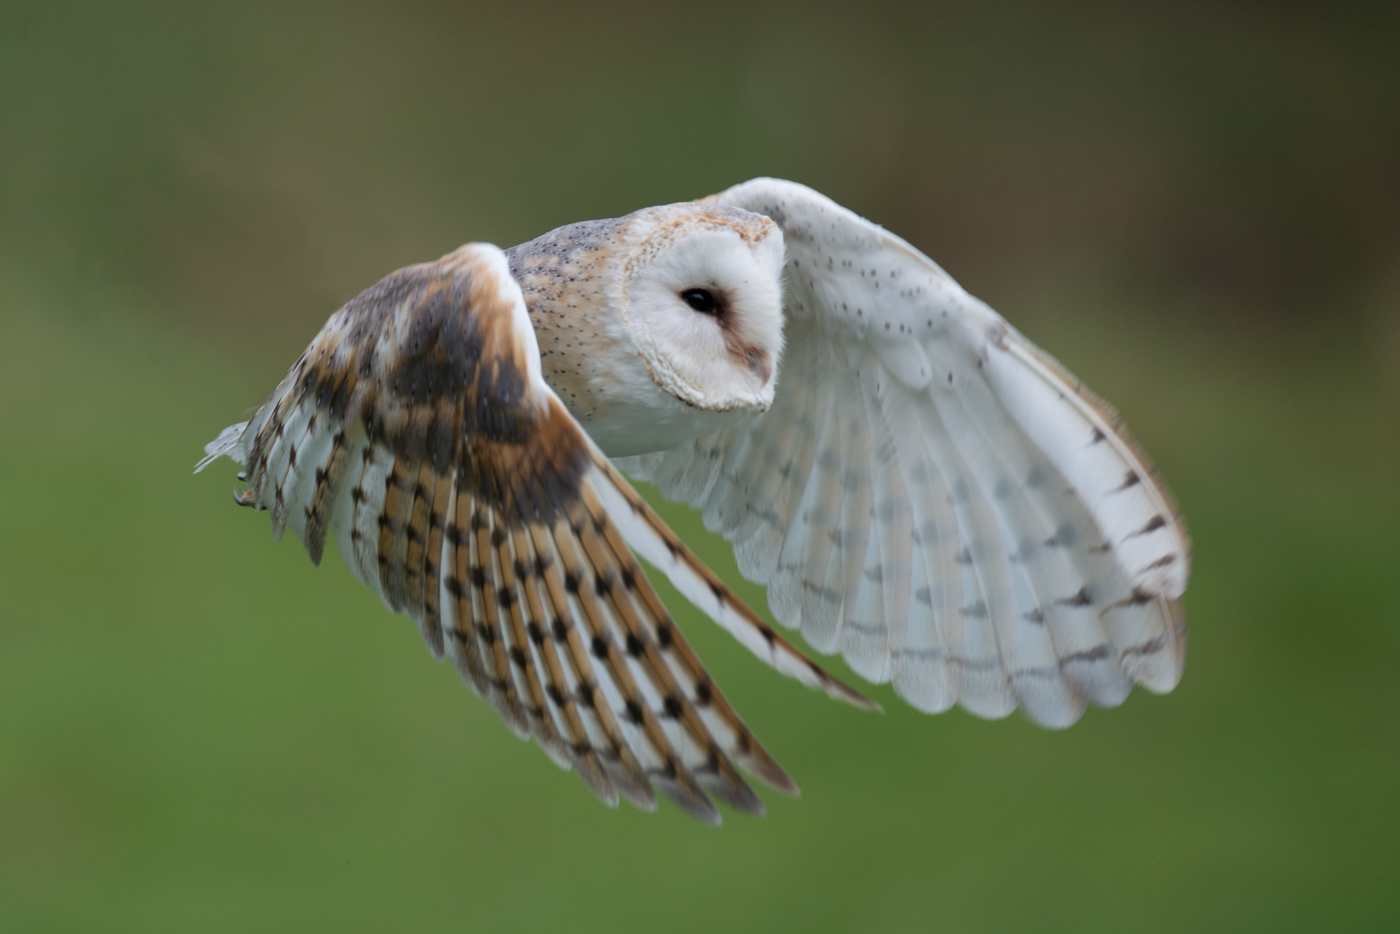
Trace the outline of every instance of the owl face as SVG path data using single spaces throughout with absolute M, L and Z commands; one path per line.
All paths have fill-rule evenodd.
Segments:
M 646 209 L 625 219 L 619 315 L 656 385 L 689 406 L 715 412 L 748 409 L 766 410 L 773 399 L 782 348 L 782 271 L 784 251 L 781 231 L 768 217 L 732 208 L 686 203 Z

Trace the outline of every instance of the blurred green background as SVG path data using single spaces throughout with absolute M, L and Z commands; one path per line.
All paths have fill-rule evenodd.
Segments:
M 1395 6 L 1083 2 L 1050 8 L 1004 3 L 661 7 L 643 4 L 0 3 L 0 931 L 499 930 L 633 931 L 1396 930 L 1400 925 L 1400 25 Z M 599 807 L 583 786 L 509 731 L 334 559 L 314 570 L 296 542 L 271 543 L 266 520 L 230 505 L 231 464 L 191 477 L 202 444 L 263 399 L 329 312 L 388 271 L 477 239 L 512 245 L 560 224 L 702 195 L 761 173 L 799 179 L 909 238 L 1117 405 L 1178 493 L 1195 540 L 1190 659 L 1177 692 L 1091 712 L 1071 731 L 914 713 L 881 687 L 885 715 L 861 715 L 773 675 L 680 601 L 671 605 L 718 680 L 805 793 L 799 801 L 765 793 L 770 816 L 707 829 L 665 804 L 657 815 Z M 737 584 L 731 558 L 683 509 L 664 514 Z

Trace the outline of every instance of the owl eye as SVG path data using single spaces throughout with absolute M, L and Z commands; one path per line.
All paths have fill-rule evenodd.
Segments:
M 711 292 L 705 289 L 693 288 L 680 293 L 682 299 L 695 311 L 706 314 L 716 314 L 718 306 L 715 297 Z

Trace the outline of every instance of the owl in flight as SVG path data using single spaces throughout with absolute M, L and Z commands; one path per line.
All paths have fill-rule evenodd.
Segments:
M 1180 600 L 1190 574 L 1188 536 L 1171 495 L 1110 407 L 911 245 L 798 183 L 757 178 L 711 197 L 563 227 L 506 251 L 479 243 L 389 275 L 334 313 L 266 403 L 208 445 L 200 468 L 223 454 L 247 465 L 237 503 L 270 511 L 274 538 L 290 526 L 318 564 L 330 531 L 352 571 L 394 611 L 411 617 L 436 658 L 444 655 L 521 737 L 531 737 L 611 806 L 622 797 L 653 810 L 657 787 L 702 821 L 720 822 L 710 795 L 749 813 L 764 809 L 738 768 L 785 792 L 797 787 L 738 717 L 656 596 L 634 552 L 762 660 L 805 684 L 860 706 L 875 706 L 819 667 L 745 605 L 687 549 L 628 484 L 619 469 L 702 511 L 706 526 L 732 541 L 741 573 L 766 587 L 772 615 L 822 653 L 840 652 L 855 672 L 932 714 L 958 703 L 981 717 L 1004 717 L 1019 705 L 1032 720 L 1052 728 L 1073 724 L 1088 703 L 1119 705 L 1137 682 L 1163 693 L 1179 682 L 1187 640 Z

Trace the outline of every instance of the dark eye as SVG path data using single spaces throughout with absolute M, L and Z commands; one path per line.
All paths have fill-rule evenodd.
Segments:
M 706 289 L 694 288 L 681 292 L 681 298 L 695 311 L 706 314 L 715 314 L 717 310 L 717 303 L 713 294 Z

